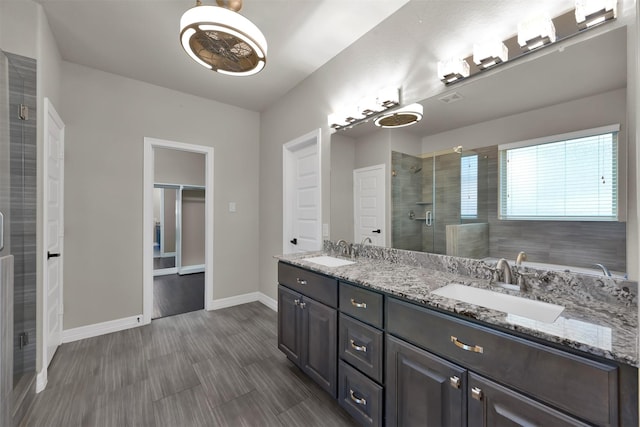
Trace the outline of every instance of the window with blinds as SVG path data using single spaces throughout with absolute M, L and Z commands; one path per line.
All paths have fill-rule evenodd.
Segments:
M 478 155 L 466 155 L 461 158 L 461 170 L 460 174 L 461 190 L 461 216 L 463 219 L 468 218 L 470 219 L 477 218 L 478 214 Z
M 515 220 L 561 220 L 584 221 L 615 221 L 618 217 L 618 137 L 619 125 L 615 125 L 547 138 L 499 146 L 500 161 L 500 182 L 499 215 L 500 219 Z

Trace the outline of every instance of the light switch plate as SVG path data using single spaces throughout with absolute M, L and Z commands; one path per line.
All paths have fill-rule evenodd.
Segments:
M 322 227 L 322 231 L 323 237 L 329 237 L 329 224 L 325 223 L 323 223 Z
M 235 213 L 236 211 L 236 202 L 229 202 L 229 212 Z

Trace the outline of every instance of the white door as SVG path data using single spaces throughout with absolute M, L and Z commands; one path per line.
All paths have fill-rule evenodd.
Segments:
M 385 246 L 386 238 L 386 207 L 385 164 L 353 170 L 354 194 L 354 243 L 360 243 L 364 238 L 369 237 L 374 245 L 379 246 Z
M 44 361 L 48 366 L 62 340 L 63 291 L 63 248 L 64 226 L 63 203 L 64 161 L 64 124 L 47 98 L 45 98 L 44 131 L 45 136 L 44 153 L 44 197 L 45 201 L 44 216 L 45 231 L 44 238 L 44 284 L 43 319 L 44 327 Z
M 319 138 L 319 130 L 287 144 L 284 148 L 283 170 L 284 184 L 284 200 L 283 249 L 285 253 L 316 251 L 322 249 L 321 220 L 321 194 L 320 171 Z

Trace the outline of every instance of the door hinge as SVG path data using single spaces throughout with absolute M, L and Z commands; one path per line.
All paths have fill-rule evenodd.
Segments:
M 28 120 L 29 116 L 29 107 L 23 104 L 20 104 L 19 109 L 19 118 L 22 120 Z

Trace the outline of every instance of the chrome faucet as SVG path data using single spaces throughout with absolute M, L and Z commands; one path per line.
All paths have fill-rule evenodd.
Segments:
M 524 260 L 525 262 L 527 258 L 527 254 L 523 251 L 522 251 L 518 253 L 516 260 L 516 265 L 521 265 Z
M 351 254 L 351 250 L 352 246 L 345 239 L 341 239 L 337 241 L 336 245 L 341 248 L 341 254 L 344 256 L 350 256 Z
M 513 274 L 510 266 L 507 260 L 503 258 L 502 258 L 500 259 L 499 259 L 496 265 L 496 270 L 502 272 L 502 276 L 503 282 L 508 284 L 512 284 Z
M 608 268 L 605 265 L 601 264 L 594 264 L 594 266 L 599 267 L 602 271 L 604 275 L 608 277 L 612 277 L 612 275 Z
M 365 245 L 368 241 L 369 244 L 372 244 L 372 241 L 370 237 L 367 236 L 362 239 L 361 245 Z

